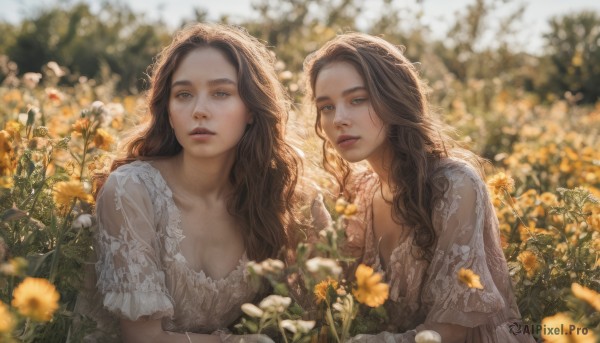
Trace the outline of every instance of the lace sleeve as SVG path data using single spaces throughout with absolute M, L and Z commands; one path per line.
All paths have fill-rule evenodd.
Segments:
M 491 203 L 484 184 L 475 171 L 465 166 L 461 166 L 446 173 L 448 188 L 443 198 L 434 210 L 433 220 L 438 236 L 436 248 L 428 272 L 422 295 L 423 302 L 430 305 L 431 309 L 428 314 L 425 323 L 437 323 L 454 324 L 466 327 L 475 327 L 488 322 L 493 315 L 504 308 L 505 302 L 493 278 L 509 279 L 507 271 L 501 268 L 503 256 L 497 240 L 489 240 L 488 236 L 493 237 L 497 232 L 484 232 L 498 228 L 489 224 L 492 219 L 487 217 L 492 216 Z M 458 273 L 461 268 L 470 269 L 479 276 L 483 289 L 471 288 L 459 280 Z M 499 266 L 497 270 L 489 266 Z
M 108 178 L 97 199 L 98 233 L 97 237 L 98 259 L 96 270 L 98 277 L 97 287 L 103 297 L 103 305 L 111 312 L 121 317 L 133 320 L 141 318 L 156 319 L 173 314 L 173 306 L 165 287 L 165 276 L 160 267 L 160 244 L 155 226 L 155 214 L 150 195 L 139 179 L 117 170 Z

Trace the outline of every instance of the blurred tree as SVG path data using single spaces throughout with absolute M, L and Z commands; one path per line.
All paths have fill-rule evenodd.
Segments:
M 152 59 L 170 39 L 170 34 L 164 23 L 148 22 L 143 16 L 137 15 L 128 7 L 119 3 L 103 2 L 99 11 L 94 14 L 87 3 L 78 3 L 69 8 L 54 7 L 49 9 L 43 9 L 38 16 L 23 21 L 17 31 L 15 43 L 7 49 L 9 58 L 18 64 L 21 72 L 38 71 L 49 61 L 54 61 L 70 69 L 75 79 L 69 80 L 73 83 L 79 75 L 100 79 L 102 75 L 102 65 L 107 65 L 112 72 L 119 76 L 118 90 L 136 93 L 143 85 L 143 77 L 147 67 L 152 63 Z
M 546 91 L 562 95 L 568 92 L 585 103 L 592 103 L 600 100 L 600 16 L 597 12 L 584 11 L 550 19 L 550 32 L 543 36 L 546 41 L 545 52 L 550 64 L 549 73 L 545 87 Z
M 300 71 L 305 57 L 338 32 L 356 28 L 355 19 L 360 11 L 360 6 L 356 4 L 354 0 L 337 0 L 333 1 L 321 0 L 291 0 L 287 1 L 267 0 L 261 0 L 252 5 L 254 9 L 258 13 L 260 20 L 252 20 L 242 23 L 252 35 L 266 42 L 269 46 L 273 47 L 277 57 L 285 63 L 288 70 Z
M 0 22 L 0 32 L 2 32 L 2 35 L 0 35 L 0 54 L 6 54 L 8 47 L 14 45 L 16 40 L 16 27 L 10 23 L 4 22 Z

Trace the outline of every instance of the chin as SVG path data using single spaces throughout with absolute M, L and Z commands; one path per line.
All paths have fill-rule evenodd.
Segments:
M 360 154 L 349 152 L 342 153 L 338 152 L 341 157 L 345 160 L 350 163 L 357 163 L 362 161 L 366 159 L 366 158 L 367 157 L 362 154 Z

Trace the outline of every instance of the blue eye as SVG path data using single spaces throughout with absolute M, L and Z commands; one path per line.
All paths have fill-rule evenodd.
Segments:
M 351 100 L 351 103 L 354 104 L 360 104 L 368 100 L 365 98 L 355 98 Z

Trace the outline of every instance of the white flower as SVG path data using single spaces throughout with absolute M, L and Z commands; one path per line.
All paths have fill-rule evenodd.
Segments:
M 279 260 L 269 258 L 261 262 L 262 269 L 264 272 L 271 273 L 277 273 L 283 270 L 285 266 L 283 262 Z
M 320 271 L 324 271 L 335 276 L 337 276 L 342 272 L 342 268 L 337 264 L 337 262 L 331 259 L 323 258 L 319 257 L 315 257 L 306 261 L 306 267 L 310 272 L 315 273 Z
M 90 107 L 93 109 L 95 109 L 99 110 L 103 109 L 105 105 L 104 104 L 102 101 L 94 101 L 91 105 Z
M 282 320 L 280 324 L 280 327 L 289 331 L 293 333 L 296 333 L 297 330 L 293 320 Z
M 297 320 L 296 322 L 298 330 L 299 331 L 302 333 L 307 333 L 314 328 L 314 327 L 316 323 L 315 321 L 311 321 Z
M 92 226 L 92 216 L 89 214 L 83 214 L 79 216 L 73 221 L 71 228 L 75 229 L 80 229 L 87 228 Z
M 328 226 L 328 227 L 324 229 L 319 232 L 319 235 L 324 238 L 331 237 L 332 240 L 335 241 L 337 240 L 337 233 L 333 226 L 331 225 Z
M 291 298 L 287 297 L 283 297 L 278 295 L 270 295 L 262 300 L 259 305 L 260 308 L 265 311 L 282 313 L 288 308 L 291 303 Z
M 340 315 L 345 316 L 351 315 L 353 311 L 353 304 L 354 304 L 352 296 L 350 294 L 346 294 L 346 295 L 338 297 L 335 303 L 332 305 L 333 309 L 340 313 Z
M 293 77 L 293 73 L 291 71 L 287 70 L 284 71 L 279 74 L 280 81 L 281 80 L 288 80 L 292 78 Z
M 282 320 L 280 324 L 280 327 L 289 331 L 293 333 L 308 333 L 315 325 L 315 321 L 292 320 Z
M 251 271 L 258 275 L 263 276 L 268 273 L 272 274 L 276 274 L 280 272 L 284 269 L 285 265 L 282 261 L 274 259 L 267 259 L 262 262 L 258 263 L 251 261 L 247 263 L 247 268 Z
M 23 82 L 25 86 L 31 89 L 35 88 L 38 84 L 42 78 L 42 74 L 38 73 L 28 72 L 23 75 Z
M 246 314 L 251 317 L 254 317 L 259 318 L 263 316 L 264 312 L 264 311 L 254 305 L 249 303 L 244 303 L 246 304 L 241 305 L 241 310 Z
M 246 266 L 248 270 L 256 274 L 261 276 L 264 275 L 263 269 L 261 264 L 257 264 L 255 261 L 249 261 Z
M 61 77 L 65 75 L 65 73 L 62 69 L 58 64 L 58 63 L 54 61 L 51 61 L 47 63 L 47 67 L 53 71 L 57 77 Z
M 424 330 L 420 332 L 415 336 L 415 342 L 418 343 L 440 343 L 442 342 L 441 337 L 436 331 L 430 330 Z

